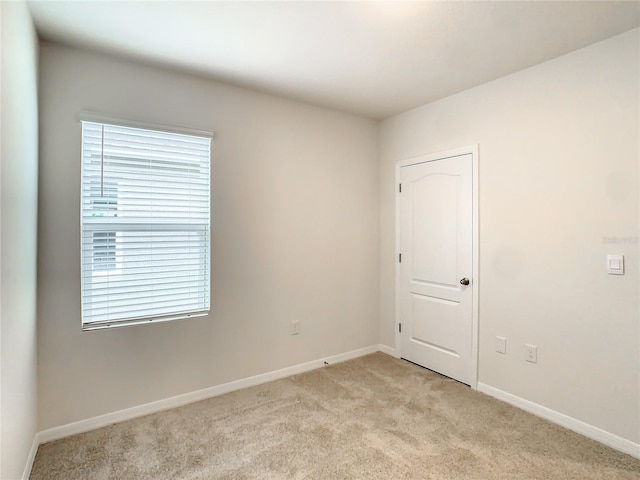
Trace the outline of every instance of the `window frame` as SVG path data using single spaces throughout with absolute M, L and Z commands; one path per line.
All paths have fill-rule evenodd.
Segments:
M 205 316 L 210 313 L 211 283 L 212 236 L 211 225 L 211 183 L 213 132 L 209 131 L 119 118 L 86 111 L 79 113 L 77 119 L 81 123 L 80 222 L 81 327 L 83 331 L 87 331 L 162 322 Z M 93 178 L 85 173 L 85 151 L 84 122 L 109 126 L 148 130 L 156 132 L 183 135 L 208 139 L 208 174 L 206 178 L 208 191 L 207 208 L 208 217 L 206 225 L 198 224 L 177 224 L 150 222 L 134 223 L 128 226 L 121 224 L 110 225 L 107 221 L 103 224 L 85 223 L 83 215 L 83 203 L 87 198 L 84 193 L 85 179 L 89 181 Z M 110 265 L 110 253 L 105 257 L 106 252 L 111 252 L 111 242 L 101 239 L 102 251 L 95 242 L 96 234 L 107 234 L 106 238 L 111 238 L 111 233 L 115 233 L 114 246 L 114 264 L 118 263 L 118 255 L 115 246 L 118 235 L 134 229 L 138 232 L 146 231 L 155 233 L 172 232 L 185 234 L 202 232 L 207 236 L 206 241 L 200 243 L 206 247 L 203 256 L 205 278 L 202 283 L 208 290 L 205 295 L 205 308 L 165 314 L 155 314 L 125 318 L 94 321 L 85 321 L 84 307 L 85 285 L 90 285 L 91 280 L 87 282 L 86 275 L 92 276 L 94 271 L 98 276 L 110 269 L 91 268 L 102 263 Z M 91 237 L 93 243 L 91 260 L 85 261 L 85 235 Z M 106 200 L 107 210 L 114 204 L 117 210 L 118 200 L 116 189 L 115 199 Z M 103 259 L 96 263 L 98 256 Z M 91 270 L 86 269 L 89 265 Z

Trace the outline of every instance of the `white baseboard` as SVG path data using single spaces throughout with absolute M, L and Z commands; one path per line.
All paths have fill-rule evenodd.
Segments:
M 379 351 L 388 355 L 392 356 L 396 358 L 400 358 L 399 352 L 393 347 L 388 346 L 380 343 L 379 347 Z
M 32 445 L 31 449 L 29 453 L 24 471 L 22 476 L 22 480 L 28 480 L 30 476 L 34 460 L 39 446 L 41 442 L 39 437 L 40 433 L 38 432 L 35 436 Z
M 221 395 L 245 388 L 254 386 L 320 368 L 328 364 L 338 363 L 379 351 L 379 345 L 373 345 L 368 347 L 301 364 L 227 383 L 168 398 L 114 412 L 56 427 L 39 432 L 36 437 L 39 444 L 48 442 L 139 417 Z
M 589 424 L 551 409 L 483 383 L 479 381 L 477 385 L 479 391 L 500 400 L 561 426 L 622 452 L 630 455 L 636 458 L 640 459 L 640 444 L 634 442 L 611 433 Z
M 319 361 L 322 364 L 318 366 L 322 366 L 326 363 L 327 364 L 331 364 L 338 363 L 353 359 L 360 357 L 380 351 L 379 345 L 371 345 L 371 346 L 341 354 L 335 355 Z M 283 375 L 286 377 L 291 375 Z

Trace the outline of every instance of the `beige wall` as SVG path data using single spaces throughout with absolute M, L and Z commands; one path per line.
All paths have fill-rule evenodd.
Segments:
M 44 429 L 371 345 L 378 344 L 378 213 L 377 125 L 373 121 L 210 81 L 50 44 L 41 45 L 41 159 L 39 257 L 39 428 Z M 86 109 L 137 120 L 215 130 L 212 151 L 212 222 L 213 226 L 212 311 L 209 317 L 158 324 L 89 332 L 81 332 L 80 306 L 79 243 L 80 127 L 75 115 Z M 301 335 L 290 336 L 291 320 L 301 321 Z
M 36 313 L 36 260 L 38 165 L 38 136 L 37 83 L 38 42 L 27 8 L 23 2 L 1 2 L 1 90 L 0 94 L 1 112 L 1 242 L 0 377 L 0 417 L 1 421 L 0 450 L 0 479 L 21 478 L 36 431 L 37 396 Z
M 394 345 L 394 207 L 395 197 L 394 164 L 400 159 L 479 143 L 480 310 L 479 381 L 570 416 L 630 440 L 640 442 L 640 346 L 638 286 L 639 278 L 639 38 L 637 29 L 573 53 L 389 119 L 381 123 L 380 150 L 381 295 L 380 306 L 380 332 L 382 344 Z M 606 253 L 625 254 L 626 276 L 611 276 L 605 273 Z M 524 362 L 524 343 L 538 345 L 538 365 Z M 507 356 L 494 353 L 495 335 L 508 337 Z

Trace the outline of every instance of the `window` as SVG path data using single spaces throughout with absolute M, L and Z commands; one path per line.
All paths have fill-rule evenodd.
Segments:
M 82 329 L 92 329 L 182 318 L 208 314 L 210 304 L 210 135 L 195 135 L 88 121 L 82 121 L 82 170 L 81 217 Z

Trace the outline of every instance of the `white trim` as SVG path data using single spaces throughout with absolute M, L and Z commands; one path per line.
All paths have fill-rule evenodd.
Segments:
M 477 390 L 478 378 L 479 348 L 479 288 L 480 284 L 479 263 L 479 246 L 480 242 L 479 229 L 479 202 L 480 198 L 479 191 L 479 146 L 477 144 L 467 147 L 472 153 L 473 196 L 472 229 L 473 240 L 472 263 L 473 272 L 472 283 L 473 294 L 472 313 L 472 373 L 471 388 Z
M 589 424 L 551 409 L 478 381 L 478 391 L 505 402 L 584 436 L 599 442 L 605 445 L 634 457 L 640 459 L 640 444 L 611 433 Z
M 341 354 L 334 355 L 317 361 L 317 362 L 321 362 L 320 368 L 325 365 L 330 365 L 335 363 L 339 363 L 357 358 L 371 354 L 380 351 L 379 345 L 373 345 Z M 286 377 L 291 375 L 284 375 L 282 378 Z M 308 369 L 313 371 L 313 368 Z
M 379 347 L 379 351 L 388 355 L 396 358 L 400 358 L 400 353 L 397 348 L 391 347 L 380 343 Z
M 205 130 L 188 127 L 169 125 L 123 118 L 91 111 L 80 111 L 76 116 L 77 121 L 84 122 L 101 123 L 126 127 L 146 129 L 156 130 L 174 133 L 190 135 L 214 139 L 214 131 Z
M 283 378 L 317 369 L 330 364 L 342 362 L 379 351 L 379 345 L 373 345 L 368 347 L 324 358 L 231 382 L 164 399 L 79 421 L 41 431 L 35 436 L 39 443 L 45 443 L 117 423 L 199 401 Z
M 395 183 L 394 187 L 395 193 L 395 250 L 394 254 L 395 270 L 395 287 L 394 292 L 395 314 L 394 324 L 395 334 L 394 340 L 395 342 L 395 348 L 398 358 L 401 358 L 402 352 L 402 339 L 400 331 L 401 313 L 401 305 L 399 301 L 401 294 L 400 288 L 401 282 L 401 272 L 399 258 L 400 243 L 401 239 L 400 234 L 400 222 L 401 214 L 400 209 L 399 190 L 401 182 L 401 162 L 397 162 L 395 169 Z
M 400 294 L 401 277 L 400 264 L 398 260 L 400 245 L 400 207 L 398 186 L 401 182 L 401 171 L 402 167 L 448 158 L 470 154 L 472 155 L 472 201 L 473 205 L 472 222 L 473 249 L 472 254 L 472 291 L 473 295 L 472 306 L 472 349 L 471 353 L 472 369 L 470 387 L 477 390 L 478 382 L 478 354 L 479 304 L 479 170 L 479 148 L 477 143 L 468 146 L 431 154 L 414 157 L 396 162 L 395 185 L 395 228 L 396 232 L 395 239 L 395 271 L 396 275 L 395 284 L 395 350 L 400 358 L 402 351 L 401 335 L 399 331 L 399 325 L 401 317 Z
M 40 431 L 34 437 L 33 443 L 27 458 L 26 465 L 22 476 L 22 480 L 29 480 L 29 479 L 37 451 L 39 446 L 42 442 L 40 439 Z

